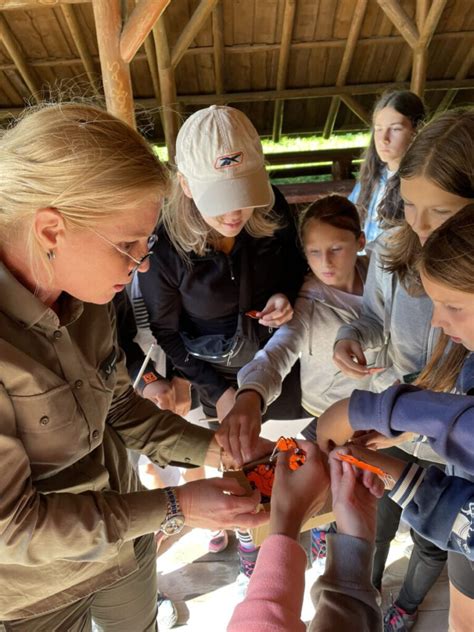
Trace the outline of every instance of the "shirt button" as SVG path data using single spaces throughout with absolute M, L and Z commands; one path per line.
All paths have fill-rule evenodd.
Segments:
M 74 386 L 77 390 L 78 389 L 82 388 L 83 384 L 83 381 L 79 379 L 75 381 Z
M 62 332 L 58 330 L 54 331 L 54 335 L 53 333 L 55 339 L 60 339 L 62 336 Z
M 43 425 L 47 425 L 49 422 L 50 421 L 48 416 L 44 416 L 40 418 L 40 424 Z
M 92 433 L 92 439 L 97 439 L 99 436 L 99 432 L 98 430 L 94 430 Z

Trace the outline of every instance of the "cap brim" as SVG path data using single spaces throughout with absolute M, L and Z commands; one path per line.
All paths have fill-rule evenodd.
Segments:
M 215 182 L 203 182 L 187 178 L 187 183 L 191 191 L 194 203 L 200 212 L 206 216 L 218 216 L 238 209 L 268 206 L 274 206 L 274 194 L 266 171 L 263 166 L 262 169 L 252 174 Z

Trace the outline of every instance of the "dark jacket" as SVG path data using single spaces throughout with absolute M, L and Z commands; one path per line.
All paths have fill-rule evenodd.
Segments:
M 274 214 L 280 217 L 285 226 L 277 231 L 274 236 L 256 239 L 243 230 L 238 236 L 230 255 L 213 249 L 203 256 L 190 253 L 191 264 L 187 263 L 174 248 L 163 226 L 159 230 L 159 238 L 150 261 L 150 271 L 140 275 L 140 287 L 149 313 L 151 329 L 158 342 L 178 370 L 195 385 L 200 395 L 215 403 L 229 385 L 212 365 L 188 355 L 179 332 L 183 332 L 194 337 L 207 334 L 223 334 L 231 338 L 235 333 L 239 309 L 240 267 L 242 248 L 247 247 L 249 254 L 248 278 L 251 287 L 252 309 L 261 310 L 272 295 L 278 292 L 283 293 L 293 302 L 302 283 L 306 266 L 299 248 L 294 221 L 286 201 L 278 190 L 274 188 L 275 196 Z M 268 329 L 258 326 L 262 346 L 271 335 Z

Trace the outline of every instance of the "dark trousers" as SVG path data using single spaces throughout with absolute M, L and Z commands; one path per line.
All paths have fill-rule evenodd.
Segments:
M 440 549 L 435 545 L 422 537 L 412 529 L 411 534 L 414 544 L 407 571 L 398 597 L 396 601 L 399 606 L 408 612 L 413 613 L 418 607 L 443 570 L 447 557 L 447 552 Z M 377 505 L 377 521 L 376 544 L 372 581 L 376 588 L 380 589 L 384 570 L 390 547 L 399 525 L 402 509 L 388 497 L 387 491 Z M 395 447 L 381 451 L 382 452 L 411 463 L 417 463 L 422 466 L 441 465 L 427 461 L 421 460 Z
M 282 390 L 280 395 L 268 408 L 263 418 L 263 422 L 269 419 L 284 420 L 299 419 L 310 416 L 304 410 L 301 405 L 300 365 L 298 360 L 282 383 Z M 237 378 L 238 368 L 232 369 L 225 367 L 215 367 L 218 372 L 228 381 L 230 387 L 237 388 Z M 201 397 L 201 403 L 204 412 L 207 417 L 215 417 L 217 416 L 214 404 Z

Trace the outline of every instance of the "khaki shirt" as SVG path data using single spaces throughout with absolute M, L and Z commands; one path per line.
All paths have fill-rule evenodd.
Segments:
M 0 620 L 26 618 L 55 610 L 107 586 L 137 569 L 133 546 L 133 539 L 157 529 L 165 516 L 166 504 L 162 490 L 144 491 L 128 461 L 126 447 L 146 453 L 157 464 L 202 464 L 213 433 L 188 423 L 172 413 L 161 411 L 135 393 L 130 384 L 122 353 L 117 347 L 113 307 L 86 304 L 66 296 L 60 303 L 60 316 L 43 304 L 0 264 Z

